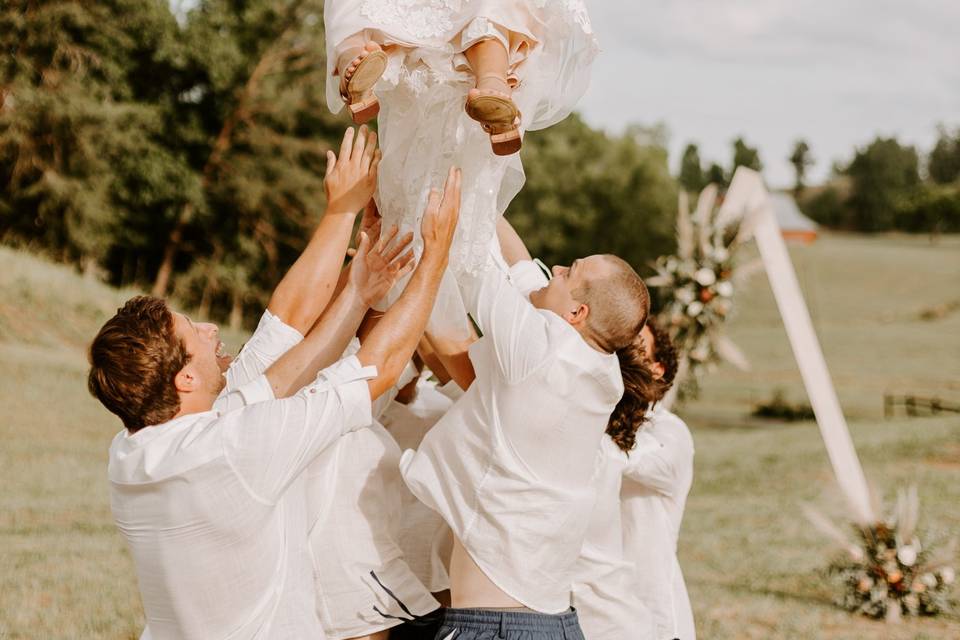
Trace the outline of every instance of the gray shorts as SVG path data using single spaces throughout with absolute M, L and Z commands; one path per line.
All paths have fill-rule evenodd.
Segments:
M 480 609 L 451 609 L 444 610 L 442 624 L 434 640 L 585 640 L 575 610 L 571 609 L 564 613 L 555 615 L 527 612 L 517 612 Z

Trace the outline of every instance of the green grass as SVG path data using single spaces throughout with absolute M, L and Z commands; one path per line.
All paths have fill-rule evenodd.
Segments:
M 129 295 L 22 253 L 0 248 L 0 365 L 2 369 L 0 442 L 0 638 L 137 638 L 143 624 L 133 564 L 110 517 L 105 469 L 107 449 L 120 424 L 86 394 L 84 346 L 99 326 Z M 806 397 L 764 275 L 759 275 L 742 294 L 729 332 L 754 364 L 749 374 L 723 367 L 705 382 L 701 398 L 679 409 L 693 429 L 697 450 L 695 478 L 681 537 L 680 553 L 702 638 L 960 638 L 960 618 L 910 620 L 896 628 L 852 616 L 831 605 L 833 593 L 818 572 L 830 560 L 831 546 L 804 520 L 800 510 L 805 501 L 838 518 L 844 513 L 815 423 L 777 424 L 748 417 L 754 403 L 768 400 L 779 386 L 794 403 Z M 912 483 L 920 487 L 922 526 L 956 535 L 960 528 L 960 416 L 882 419 L 883 391 L 912 392 L 960 402 L 960 309 L 933 320 L 922 320 L 924 312 L 960 298 L 960 237 L 945 238 L 935 247 L 922 237 L 825 236 L 812 246 L 790 248 L 867 476 L 881 493 Z

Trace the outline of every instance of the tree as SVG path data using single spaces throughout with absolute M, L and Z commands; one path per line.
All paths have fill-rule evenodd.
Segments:
M 738 137 L 733 142 L 733 157 L 731 170 L 729 176 L 732 177 L 737 167 L 742 166 L 752 169 L 758 172 L 762 170 L 763 166 L 757 149 L 748 145 L 742 137 Z
M 690 142 L 685 148 L 682 155 L 679 179 L 680 185 L 687 191 L 693 193 L 697 193 L 703 189 L 706 184 L 706 180 L 702 166 L 697 145 Z
M 952 135 L 946 127 L 941 125 L 938 129 L 938 138 L 935 146 L 930 154 L 928 162 L 928 172 L 931 180 L 938 184 L 946 184 L 956 181 L 960 176 L 960 128 Z
M 712 163 L 706 173 L 706 184 L 715 184 L 721 187 L 726 187 L 728 183 L 727 177 L 722 167 L 717 163 Z
M 613 137 L 589 127 L 576 113 L 546 131 L 528 133 L 522 153 L 526 177 L 526 185 L 510 205 L 507 214 L 534 254 L 549 263 L 569 264 L 571 260 L 585 255 L 608 252 L 617 254 L 629 262 L 640 272 L 649 261 L 673 250 L 677 185 L 669 173 L 666 150 L 662 146 L 641 144 L 647 139 L 630 127 L 622 136 Z
M 903 212 L 919 183 L 918 156 L 914 147 L 903 146 L 894 138 L 882 138 L 878 137 L 865 148 L 858 149 L 846 172 L 851 179 L 852 190 L 849 204 L 852 216 L 850 226 L 854 229 L 871 232 L 889 230 L 897 227 L 897 218 Z
M 796 198 L 800 197 L 805 186 L 805 179 L 807 168 L 813 165 L 814 161 L 810 153 L 810 148 L 805 140 L 801 139 L 796 141 L 789 159 L 795 170 L 795 181 L 794 194 Z

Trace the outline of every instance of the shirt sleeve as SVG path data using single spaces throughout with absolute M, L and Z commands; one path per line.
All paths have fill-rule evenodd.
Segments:
M 226 385 L 220 395 L 225 395 L 250 382 L 265 372 L 268 367 L 291 348 L 303 340 L 303 335 L 266 309 L 253 334 L 243 347 L 226 372 Z
M 371 425 L 371 402 L 367 380 L 377 376 L 376 367 L 362 367 L 356 356 L 350 356 L 323 370 L 314 382 L 304 387 L 294 396 L 278 400 L 260 401 L 228 414 L 223 419 L 231 421 L 224 433 L 224 447 L 227 459 L 252 495 L 265 503 L 274 504 L 297 476 L 328 446 L 344 434 Z M 253 395 L 257 388 L 243 388 Z
M 231 390 L 224 389 L 214 402 L 212 409 L 222 414 L 227 413 L 258 402 L 274 400 L 275 396 L 270 382 L 265 374 L 261 374 L 252 380 L 238 387 Z
M 462 297 L 467 310 L 475 320 L 485 340 L 491 340 L 500 367 L 507 382 L 516 382 L 522 380 L 549 357 L 548 322 L 544 314 L 530 303 L 526 295 L 516 287 L 511 271 L 500 257 L 491 252 L 490 260 L 485 270 L 476 274 L 463 274 L 457 277 Z
M 684 470 L 692 468 L 693 452 L 692 446 L 688 446 L 688 439 L 684 438 L 679 427 L 676 434 L 670 437 L 664 433 L 654 433 L 647 428 L 637 433 L 635 447 L 630 452 L 624 471 L 624 476 L 665 496 L 670 496 L 676 491 Z

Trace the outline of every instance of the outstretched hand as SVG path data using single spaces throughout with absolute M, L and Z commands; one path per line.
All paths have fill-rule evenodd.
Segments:
M 358 246 L 351 264 L 348 284 L 354 288 L 367 306 L 371 306 L 387 294 L 394 284 L 411 272 L 415 264 L 413 250 L 409 248 L 414 235 L 411 231 L 397 240 L 398 230 L 395 224 L 385 236 L 374 241 L 365 231 L 361 231 Z
M 366 234 L 372 245 L 379 241 L 382 227 L 382 220 L 375 202 L 372 198 L 366 205 L 356 236 L 356 241 L 358 246 L 362 234 Z M 358 251 L 354 248 L 347 248 L 347 255 L 351 257 L 355 256 Z
M 381 153 L 377 146 L 377 134 L 362 125 L 356 135 L 352 127 L 347 129 L 342 140 L 339 157 L 331 150 L 327 150 L 327 165 L 324 179 L 324 183 L 327 199 L 327 211 L 339 213 L 356 213 L 370 201 L 376 188 Z
M 451 166 L 444 188 L 442 197 L 436 189 L 431 190 L 426 210 L 421 223 L 421 233 L 424 244 L 424 258 L 434 255 L 441 256 L 446 260 L 455 232 L 461 203 L 461 189 L 462 173 L 460 169 Z

